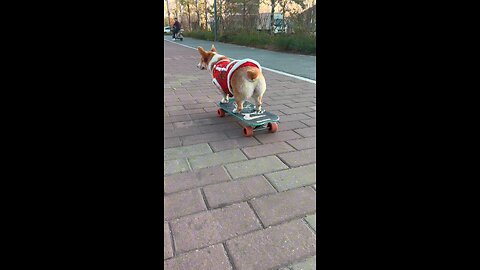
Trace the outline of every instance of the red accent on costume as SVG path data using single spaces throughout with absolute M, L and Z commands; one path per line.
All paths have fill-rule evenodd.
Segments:
M 240 68 L 250 66 L 254 67 L 259 68 L 259 66 L 252 62 L 248 61 L 244 63 L 239 66 L 234 70 L 232 70 L 232 69 L 238 61 L 238 60 L 233 61 L 231 62 L 228 60 L 221 60 L 213 66 L 213 76 L 216 81 L 220 86 L 223 91 L 231 97 L 233 97 L 233 93 L 230 92 L 228 87 L 227 80 L 228 77 L 232 78 L 234 72 Z M 227 75 L 231 72 L 233 73 L 229 76 Z

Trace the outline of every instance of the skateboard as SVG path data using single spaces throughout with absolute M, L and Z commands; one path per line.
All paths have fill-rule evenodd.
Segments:
M 278 126 L 279 116 L 276 115 L 269 112 L 264 111 L 260 113 L 256 112 L 254 104 L 247 101 L 244 102 L 244 106 L 243 110 L 239 113 L 234 113 L 233 111 L 236 107 L 235 99 L 231 98 L 228 103 L 218 103 L 219 108 L 217 111 L 217 115 L 220 117 L 224 117 L 226 112 L 227 113 L 237 118 L 243 122 L 247 125 L 243 129 L 243 135 L 247 137 L 252 136 L 254 131 L 268 129 L 272 134 L 278 130 Z

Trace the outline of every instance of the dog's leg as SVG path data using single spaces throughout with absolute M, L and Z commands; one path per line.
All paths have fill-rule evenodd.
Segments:
M 223 94 L 223 99 L 222 97 L 221 103 L 229 103 L 229 95 L 224 93 L 222 90 Z
M 225 93 L 225 91 L 223 91 L 222 87 L 218 84 L 217 80 L 214 78 L 212 81 L 212 82 L 217 88 L 217 89 L 223 97 L 220 102 L 221 103 L 226 103 L 230 102 L 228 100 L 228 94 Z
M 263 75 L 258 82 L 258 83 L 255 88 L 252 97 L 254 98 L 255 104 L 255 111 L 258 113 L 263 113 L 266 111 L 262 110 L 262 102 L 263 96 L 265 92 L 266 88 L 265 79 L 264 81 Z
M 255 111 L 258 113 L 263 113 L 264 111 L 261 106 L 262 104 L 262 97 L 264 96 L 258 95 L 260 96 L 255 96 L 254 99 L 256 107 L 255 105 Z
M 233 109 L 233 113 L 240 113 L 243 109 L 244 100 L 235 100 L 236 104 L 236 106 L 234 110 Z

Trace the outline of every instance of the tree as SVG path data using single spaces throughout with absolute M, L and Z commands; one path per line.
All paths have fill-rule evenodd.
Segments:
M 181 13 L 181 6 L 179 1 L 175 1 L 175 5 L 176 5 L 174 9 L 176 19 L 177 18 L 179 17 L 179 10 Z
M 168 0 L 166 0 L 166 6 L 168 17 L 168 21 L 167 25 L 171 26 L 170 25 L 171 17 L 170 18 L 170 13 L 169 4 Z
M 285 19 L 285 14 L 286 12 L 291 10 L 291 8 L 295 3 L 303 8 L 306 6 L 305 0 L 265 0 L 270 2 L 271 9 L 270 20 L 270 32 L 273 33 L 274 23 L 274 19 L 275 7 L 279 6 L 283 16 L 284 21 Z
M 199 28 L 201 24 L 200 17 L 200 12 L 198 2 L 198 0 L 195 0 L 196 7 L 197 21 L 198 26 Z
M 242 23 L 243 29 L 247 29 L 247 17 L 250 15 L 254 14 L 258 14 L 258 9 L 260 2 L 259 0 L 236 0 L 236 4 L 240 6 L 239 10 L 238 10 L 242 17 Z M 252 25 L 248 25 L 249 28 Z
M 191 0 L 178 0 L 178 2 L 181 8 L 186 6 L 187 10 L 188 25 L 188 29 L 191 29 L 191 23 L 190 12 L 190 8 Z
M 222 26 L 217 30 L 223 30 L 218 32 L 221 33 L 224 29 L 225 31 L 225 26 L 223 17 L 224 11 L 224 6 L 226 5 L 227 1 L 225 0 L 217 0 L 217 21 L 219 22 L 216 24 Z
M 271 16 L 270 27 L 270 33 L 273 34 L 274 28 L 274 14 L 275 10 L 276 0 L 271 0 L 271 14 L 270 18 Z
M 208 4 L 207 0 L 205 0 L 205 30 L 209 29 L 208 28 Z
M 236 15 L 240 12 L 240 6 L 239 4 L 241 0 L 231 0 L 229 1 L 225 1 L 222 5 L 222 10 L 223 20 L 224 24 L 222 25 L 224 30 L 225 29 L 231 31 L 238 28 L 241 25 L 236 23 L 237 17 Z
M 188 15 L 188 21 L 189 29 L 193 28 L 191 26 L 191 19 L 190 14 L 191 16 L 190 9 L 190 1 L 187 0 L 186 2 Z
M 295 4 L 299 5 L 302 9 L 305 8 L 306 4 L 304 0 L 277 0 L 281 10 L 283 18 L 285 19 L 285 14 L 286 12 L 291 10 L 293 5 L 294 4 Z
M 195 0 L 196 2 L 197 9 L 196 11 L 198 23 L 198 26 L 202 28 L 203 29 L 207 29 L 208 19 L 208 11 L 209 13 L 208 5 L 208 1 L 206 0 Z

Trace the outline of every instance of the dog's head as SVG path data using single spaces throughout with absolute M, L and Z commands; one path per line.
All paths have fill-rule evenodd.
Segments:
M 213 57 L 217 51 L 213 44 L 210 50 L 211 51 L 206 51 L 201 47 L 197 47 L 197 49 L 199 52 L 201 57 L 197 67 L 203 70 L 203 69 L 207 69 L 210 61 Z

